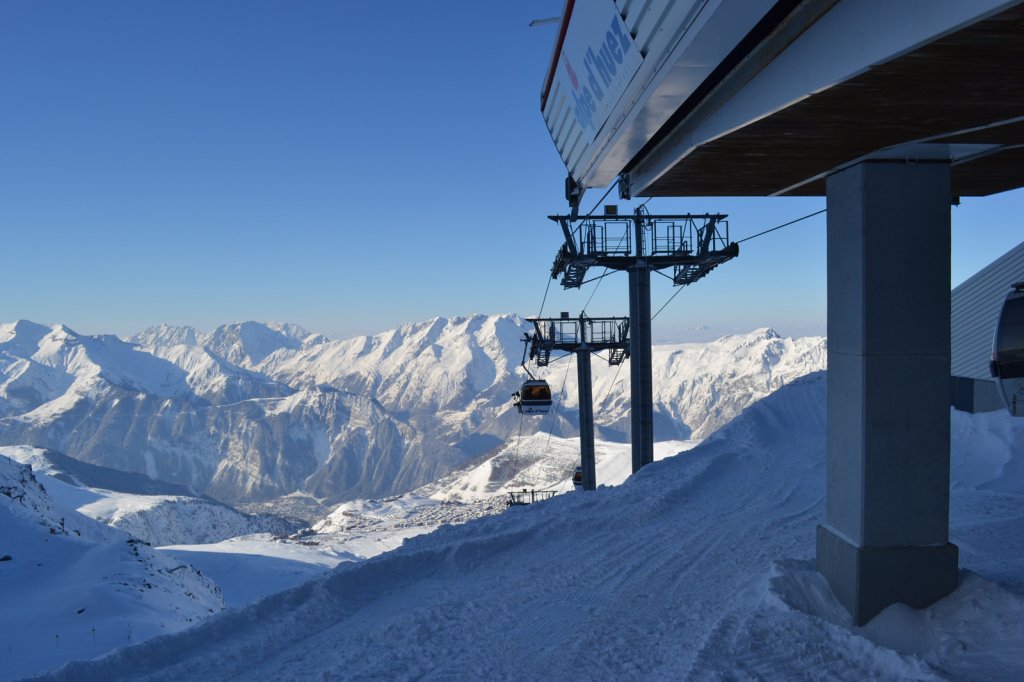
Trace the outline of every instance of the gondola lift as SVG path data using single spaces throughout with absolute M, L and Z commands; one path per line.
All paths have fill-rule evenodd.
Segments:
M 1000 394 L 1006 407 L 1012 415 L 1024 417 L 1024 281 L 1015 283 L 1004 301 L 994 336 L 992 359 L 990 367 L 992 376 L 996 379 Z
M 583 470 L 582 466 L 576 466 L 572 478 L 572 482 L 574 486 L 575 490 L 581 490 L 583 485 Z
M 552 396 L 550 387 L 545 380 L 529 379 L 523 383 L 521 389 L 514 394 L 514 404 L 520 413 L 526 415 L 544 415 L 549 412 L 552 404 Z

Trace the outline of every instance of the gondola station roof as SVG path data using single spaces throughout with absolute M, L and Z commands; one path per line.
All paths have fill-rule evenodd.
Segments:
M 883 158 L 911 161 L 952 160 L 952 194 L 959 196 L 986 195 L 1024 186 L 1024 4 L 1019 0 L 903 0 L 894 3 L 865 0 L 720 0 L 714 1 L 569 0 L 542 93 L 542 108 L 548 127 L 571 176 L 582 187 L 605 187 L 619 177 L 622 196 L 719 196 L 824 195 L 826 173 L 863 160 Z

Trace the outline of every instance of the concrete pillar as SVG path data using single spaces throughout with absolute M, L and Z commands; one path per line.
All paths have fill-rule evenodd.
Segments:
M 817 567 L 859 626 L 867 622 L 886 607 L 898 601 L 921 609 L 951 592 L 957 586 L 958 550 L 948 542 L 949 480 L 950 272 L 950 176 L 948 163 L 878 162 L 864 162 L 827 177 L 828 239 L 828 345 L 827 500 L 826 521 L 817 532 Z
M 585 346 L 576 352 L 578 375 L 579 399 L 579 419 L 582 477 L 582 489 L 587 490 L 596 490 L 596 465 L 594 435 L 592 385 L 591 366 L 591 353 Z

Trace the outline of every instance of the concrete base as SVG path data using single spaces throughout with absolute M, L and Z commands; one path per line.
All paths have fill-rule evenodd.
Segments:
M 817 526 L 817 570 L 826 577 L 835 595 L 851 614 L 856 625 L 862 626 L 887 607 L 895 603 L 904 603 L 915 608 L 925 608 L 952 592 L 958 586 L 958 547 L 950 542 L 940 546 L 857 547 L 824 526 Z

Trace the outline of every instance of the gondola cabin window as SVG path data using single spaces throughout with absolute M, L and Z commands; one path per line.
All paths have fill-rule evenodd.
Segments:
M 552 404 L 551 391 L 546 381 L 540 380 L 530 380 L 525 382 L 520 390 L 514 397 L 514 403 L 521 414 L 532 415 L 541 415 L 549 413 Z

